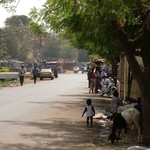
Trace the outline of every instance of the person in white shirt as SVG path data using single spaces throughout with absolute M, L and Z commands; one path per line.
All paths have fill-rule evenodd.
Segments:
M 19 69 L 19 71 L 18 75 L 20 80 L 20 85 L 23 86 L 25 73 L 26 73 L 26 70 L 22 64 L 20 71 Z
M 91 99 L 87 99 L 87 106 L 85 106 L 85 108 L 82 115 L 83 118 L 83 116 L 86 112 L 87 122 L 87 127 L 89 127 L 89 119 L 90 121 L 90 127 L 94 126 L 93 125 L 93 116 L 95 116 L 95 110 L 93 105 L 92 104 L 92 100 Z

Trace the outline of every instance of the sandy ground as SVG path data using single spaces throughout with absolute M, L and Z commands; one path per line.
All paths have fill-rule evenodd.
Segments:
M 41 110 L 37 116 L 33 115 L 32 121 L 31 123 L 29 122 L 21 129 L 25 131 L 24 135 L 24 140 L 20 139 L 19 143 L 23 142 L 26 146 L 26 150 L 30 149 L 37 150 L 77 150 L 81 149 L 86 150 L 126 150 L 129 146 L 133 145 L 137 145 L 135 133 L 133 136 L 130 134 L 128 139 L 128 143 L 124 143 L 123 139 L 121 140 L 117 143 L 113 145 L 108 140 L 107 142 L 108 136 L 106 135 L 105 137 L 101 138 L 100 134 L 104 131 L 104 128 L 100 126 L 100 125 L 96 123 L 96 120 L 94 120 L 94 124 L 93 128 L 90 128 L 86 127 L 86 124 L 85 117 L 81 118 L 82 110 L 83 112 L 84 101 L 79 104 L 78 101 L 72 101 L 68 100 L 62 103 L 53 103 L 49 106 L 49 109 L 44 110 L 46 111 Z M 93 102 L 95 106 L 96 111 L 98 112 L 101 110 L 103 110 L 104 106 L 108 105 L 108 101 L 110 100 L 103 101 L 99 99 L 94 95 L 89 95 L 93 97 L 94 97 Z

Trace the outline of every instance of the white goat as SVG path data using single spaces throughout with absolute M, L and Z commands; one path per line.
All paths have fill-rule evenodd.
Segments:
M 148 148 L 140 146 L 131 146 L 126 150 L 150 150 L 150 148 Z
M 111 143 L 114 144 L 115 140 L 118 141 L 121 131 L 121 129 L 125 129 L 125 133 L 127 134 L 127 126 L 129 126 L 133 124 L 135 124 L 138 132 L 138 142 L 140 142 L 141 137 L 141 133 L 140 118 L 140 113 L 137 109 L 133 108 L 128 108 L 130 109 L 127 109 L 123 111 L 120 113 L 118 113 L 113 122 L 112 133 L 110 135 L 108 140 L 111 140 Z M 116 132 L 119 128 L 119 132 L 117 137 L 116 135 Z M 127 142 L 127 137 L 126 140 Z
M 118 113 L 120 113 L 125 110 L 131 108 L 135 108 L 133 107 L 137 104 L 135 103 L 130 103 L 132 104 L 128 104 L 123 106 L 119 106 L 118 109 Z

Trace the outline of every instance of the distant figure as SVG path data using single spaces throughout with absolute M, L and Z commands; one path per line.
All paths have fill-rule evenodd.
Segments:
M 23 86 L 25 73 L 26 73 L 26 70 L 23 65 L 22 65 L 20 70 L 18 74 L 18 76 L 20 80 L 20 85 Z
M 94 69 L 91 69 L 91 71 L 89 75 L 90 75 L 90 87 L 89 91 L 93 91 L 91 92 L 93 93 L 94 92 L 95 84 L 95 76 Z M 90 89 L 91 89 L 92 90 L 90 90 Z
M 100 74 L 98 70 L 96 70 L 95 75 L 95 93 L 98 93 L 98 89 L 102 88 L 101 87 L 101 83 L 100 85 L 101 78 Z
M 90 76 L 91 70 L 88 66 L 87 68 L 87 76 L 88 84 L 88 88 L 90 88 Z
M 87 106 L 85 106 L 85 108 L 82 115 L 83 118 L 83 116 L 86 112 L 87 122 L 87 127 L 89 127 L 89 119 L 90 121 L 90 127 L 94 126 L 93 125 L 93 116 L 95 116 L 95 110 L 93 104 L 92 106 L 92 102 L 91 99 L 87 99 Z
M 34 82 L 35 85 L 37 80 L 38 74 L 38 70 L 35 65 L 34 68 L 32 71 L 33 78 Z
M 115 117 L 116 117 L 119 105 L 119 100 L 118 95 L 119 95 L 118 91 L 114 91 L 113 96 L 111 103 L 111 111 L 112 115 L 112 119 L 113 121 Z
M 106 78 L 107 77 L 107 73 L 106 73 L 105 69 L 102 69 L 101 74 L 101 78 Z

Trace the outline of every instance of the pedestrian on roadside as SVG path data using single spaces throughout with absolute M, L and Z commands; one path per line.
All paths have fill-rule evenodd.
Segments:
M 20 81 L 20 85 L 23 86 L 25 74 L 26 73 L 26 69 L 25 69 L 24 65 L 22 65 L 20 70 L 19 71 L 18 76 Z
M 95 87 L 95 77 L 94 68 L 92 68 L 90 74 L 90 85 L 89 94 L 91 90 L 93 94 Z
M 94 126 L 93 125 L 93 116 L 95 116 L 95 110 L 93 105 L 92 104 L 92 100 L 91 99 L 87 99 L 86 103 L 88 104 L 86 105 L 82 115 L 82 118 L 86 112 L 87 122 L 87 127 L 89 127 L 89 121 L 90 123 L 90 127 Z
M 37 80 L 38 74 L 38 70 L 36 66 L 35 65 L 32 71 L 33 78 L 34 82 L 35 85 Z
M 113 121 L 115 117 L 116 117 L 119 105 L 119 97 L 118 99 L 119 94 L 118 91 L 114 91 L 112 100 L 111 101 L 111 111 L 112 115 L 112 119 Z
M 87 74 L 88 84 L 88 88 L 90 88 L 90 76 L 91 70 L 88 65 L 87 70 Z
M 101 87 L 100 80 L 101 82 L 101 77 L 98 69 L 96 69 L 95 76 L 95 93 L 98 93 L 98 89 L 102 88 Z

